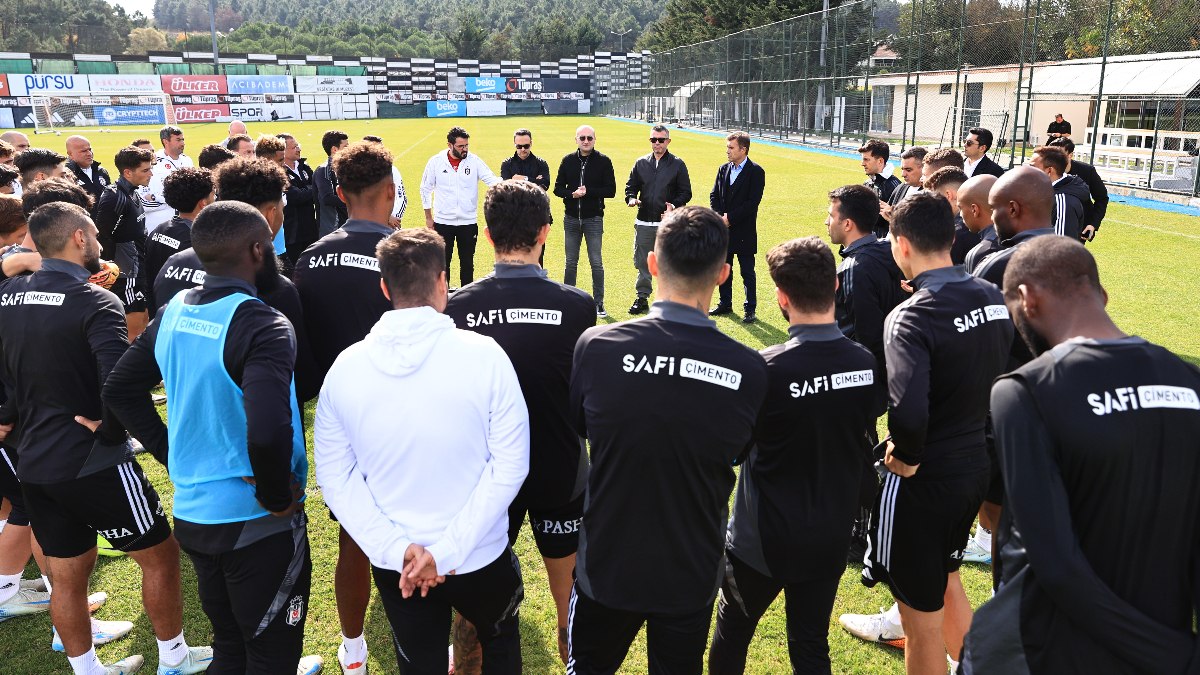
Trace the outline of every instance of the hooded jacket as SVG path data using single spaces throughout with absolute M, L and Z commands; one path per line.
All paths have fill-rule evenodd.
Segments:
M 884 365 L 884 322 L 889 312 L 906 297 L 900 286 L 902 275 L 891 253 L 890 244 L 871 235 L 865 235 L 840 252 L 843 259 L 837 270 L 838 286 L 835 296 L 835 314 L 838 327 L 846 337 L 866 347 L 872 352 L 881 371 Z
M 1065 235 L 1077 241 L 1080 239 L 1083 228 L 1090 222 L 1092 205 L 1089 187 L 1082 179 L 1070 174 L 1066 174 L 1053 184 L 1055 199 L 1055 212 L 1053 226 L 1057 234 Z
M 314 434 L 317 477 L 327 504 L 376 567 L 401 571 L 409 544 L 423 545 L 433 555 L 438 574 L 473 572 L 493 562 L 508 546 L 508 508 L 527 477 L 529 456 L 529 426 L 527 409 L 514 368 L 502 348 L 492 338 L 455 328 L 452 319 L 427 306 L 386 312 L 365 339 L 342 352 L 326 377 L 317 408 Z

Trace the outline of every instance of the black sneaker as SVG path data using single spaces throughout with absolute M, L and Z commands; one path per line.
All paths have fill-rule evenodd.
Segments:
M 756 313 L 753 311 L 749 311 L 744 314 L 742 321 L 745 324 L 751 324 L 757 321 Z
M 629 314 L 633 315 L 642 314 L 648 312 L 649 304 L 646 298 L 638 297 L 629 309 Z
M 608 316 L 604 306 L 602 302 L 596 302 L 596 316 L 602 318 Z
M 709 316 L 718 316 L 730 314 L 733 312 L 731 306 L 722 304 L 718 304 L 712 308 L 709 312 Z

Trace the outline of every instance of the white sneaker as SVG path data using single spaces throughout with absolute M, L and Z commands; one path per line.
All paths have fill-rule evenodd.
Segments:
M 42 592 L 46 592 L 47 590 L 45 582 L 41 577 L 34 579 L 20 579 L 20 589 L 24 590 L 27 589 Z
M 964 549 L 963 562 L 987 564 L 991 564 L 992 560 L 991 550 L 985 548 L 972 536 Z
M 37 591 L 30 589 L 21 589 L 7 601 L 0 605 L 0 622 L 13 618 L 48 612 L 50 605 L 50 593 Z
M 140 655 L 133 655 L 112 664 L 105 665 L 105 675 L 132 675 L 140 670 L 144 664 L 144 658 Z
M 157 670 L 157 675 L 193 675 L 204 672 L 208 669 L 213 659 L 213 649 L 209 646 L 201 646 L 199 647 L 189 647 L 188 653 L 184 660 L 178 664 L 171 666 L 160 663 Z
M 92 618 L 91 623 L 93 645 L 97 646 L 109 643 L 124 637 L 132 631 L 134 623 L 126 621 L 102 621 Z M 58 652 L 65 651 L 64 647 L 57 629 L 52 628 L 52 650 Z
M 300 658 L 297 668 L 297 675 L 315 675 L 323 670 L 323 658 L 318 655 L 311 655 Z
M 948 667 L 948 675 L 957 675 L 958 670 L 959 666 L 959 662 L 951 658 L 949 654 L 947 654 Z
M 101 591 L 90 594 L 87 599 L 88 603 L 89 613 L 94 613 L 106 603 L 108 597 L 106 592 Z
M 347 664 L 345 648 L 344 644 L 339 646 L 338 653 L 338 661 L 343 675 L 367 675 L 368 671 L 366 656 L 365 653 L 363 659 L 354 663 Z
M 847 632 L 865 641 L 881 643 L 904 650 L 906 643 L 906 638 L 901 626 L 893 623 L 888 619 L 885 613 L 868 615 L 854 614 L 844 614 L 839 617 L 839 622 Z

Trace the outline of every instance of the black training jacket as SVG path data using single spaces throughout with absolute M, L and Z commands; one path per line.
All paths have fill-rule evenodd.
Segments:
M 838 286 L 835 297 L 836 322 L 843 335 L 866 347 L 876 357 L 881 380 L 884 372 L 884 349 L 883 326 L 888 313 L 907 297 L 900 285 L 902 275 L 891 253 L 890 244 L 871 235 L 865 235 L 840 252 L 843 259 L 837 270 Z
M 625 189 L 626 202 L 632 198 L 640 199 L 641 203 L 637 208 L 637 219 L 648 222 L 660 222 L 666 210 L 666 204 L 670 203 L 676 208 L 686 205 L 692 199 L 692 190 L 687 168 L 683 160 L 668 152 L 656 163 L 653 152 L 638 159 L 631 170 Z
M 167 260 L 178 252 L 191 249 L 191 233 L 192 221 L 177 215 L 169 221 L 160 225 L 149 235 L 146 246 L 146 279 L 151 282 L 147 299 L 147 306 L 151 319 L 155 316 L 159 307 L 169 301 L 171 297 L 165 297 L 160 300 L 155 296 L 153 286 Z
M 1070 174 L 1065 174 L 1054 186 L 1055 209 L 1054 228 L 1057 234 L 1067 236 L 1075 241 L 1079 241 L 1083 229 L 1090 219 L 1092 209 L 1091 204 L 1090 192 L 1087 185 L 1079 178 Z
M 91 166 L 92 172 L 91 177 L 76 163 L 72 160 L 67 160 L 65 165 L 79 186 L 89 193 L 93 198 L 94 202 L 92 211 L 94 213 L 100 197 L 103 192 L 112 182 L 109 173 L 102 167 L 98 161 L 93 161 Z
M 1067 175 L 1074 175 L 1081 179 L 1088 187 L 1092 204 L 1091 216 L 1086 224 L 1092 224 L 1098 231 L 1105 216 L 1110 200 L 1106 185 L 1094 167 L 1087 163 L 1072 160 Z

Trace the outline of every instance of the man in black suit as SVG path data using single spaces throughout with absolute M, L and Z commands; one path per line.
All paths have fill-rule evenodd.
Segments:
M 1053 147 L 1059 147 L 1067 153 L 1068 160 L 1065 174 L 1076 176 L 1085 182 L 1089 190 L 1092 202 L 1091 215 L 1083 230 L 1083 234 L 1088 236 L 1089 242 L 1098 230 L 1105 216 L 1110 199 L 1105 183 L 1093 165 L 1074 159 L 1073 154 L 1076 145 L 1068 138 L 1062 137 L 1054 140 L 1047 144 Z
M 729 242 L 726 261 L 731 267 L 736 255 L 746 295 L 743 322 L 748 324 L 756 322 L 756 277 L 754 267 L 754 259 L 757 249 L 757 212 L 765 189 L 765 170 L 748 158 L 750 136 L 744 132 L 735 132 L 727 135 L 727 157 L 729 161 L 719 169 L 710 196 L 711 209 L 722 215 L 725 224 L 729 229 Z M 709 313 L 711 317 L 732 313 L 732 273 L 719 287 L 719 302 Z
M 968 178 L 975 176 L 987 174 L 999 177 L 1004 174 L 1004 169 L 986 155 L 992 150 L 993 135 L 990 130 L 982 128 L 971 128 L 963 143 L 965 159 L 963 169 Z

